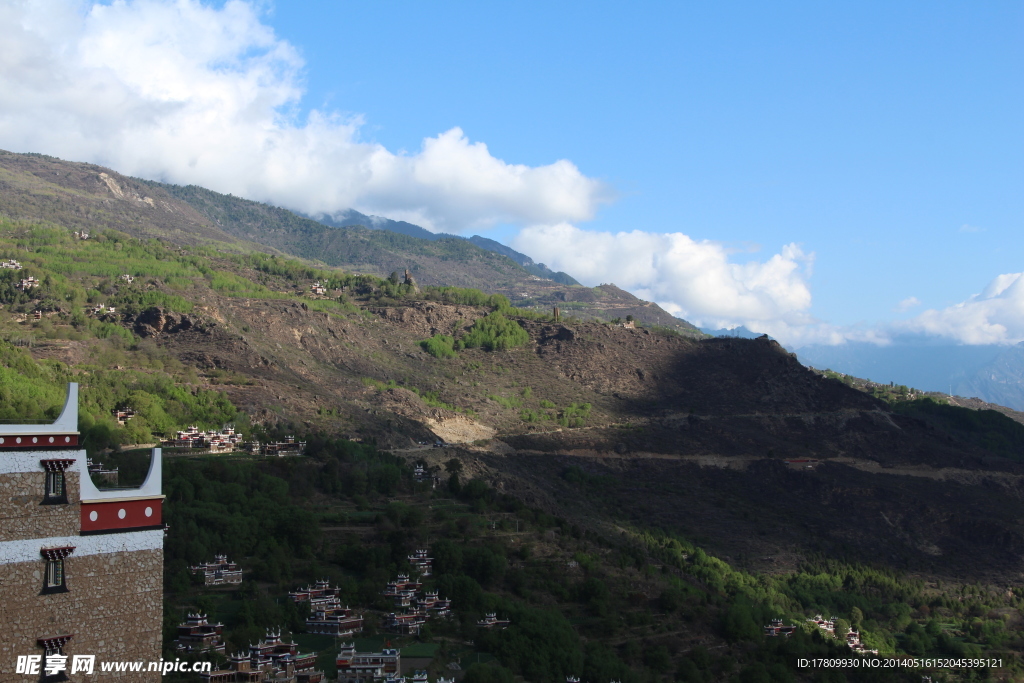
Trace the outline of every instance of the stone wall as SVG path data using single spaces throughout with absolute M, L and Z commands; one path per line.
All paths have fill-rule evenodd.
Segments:
M 46 472 L 41 471 L 6 473 L 0 474 L 0 542 L 31 538 L 42 538 L 77 535 L 80 528 L 79 473 L 69 470 L 65 475 L 68 504 L 44 505 Z
M 42 654 L 37 638 L 75 634 L 63 651 L 68 656 L 82 654 L 97 656 L 96 673 L 91 676 L 76 675 L 72 681 L 98 681 L 115 680 L 119 683 L 146 681 L 153 683 L 161 678 L 160 673 L 99 673 L 99 663 L 107 661 L 155 661 L 161 658 L 163 594 L 162 549 L 94 554 L 78 557 L 72 554 L 64 561 L 68 592 L 42 595 L 45 560 L 0 564 L 0 623 L 4 631 L 0 643 L 0 683 L 26 683 L 28 677 L 14 674 L 17 655 Z

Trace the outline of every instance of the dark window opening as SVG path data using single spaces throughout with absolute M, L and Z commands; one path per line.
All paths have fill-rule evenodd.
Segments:
M 65 573 L 64 559 L 47 559 L 46 564 L 45 578 L 43 589 L 44 594 L 64 592 L 68 592 Z
M 46 475 L 45 498 L 44 502 L 50 504 L 65 504 L 68 502 L 66 488 L 66 476 L 64 471 L 48 471 Z

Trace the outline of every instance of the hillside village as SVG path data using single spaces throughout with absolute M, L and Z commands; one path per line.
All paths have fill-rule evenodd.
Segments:
M 1 419 L 42 425 L 56 418 L 70 381 L 82 384 L 77 438 L 83 475 L 101 496 L 119 496 L 148 479 L 152 447 L 162 450 L 161 524 L 125 498 L 125 521 L 87 532 L 162 534 L 163 657 L 214 662 L 206 680 L 309 682 L 328 680 L 590 681 L 806 679 L 791 663 L 797 655 L 841 656 L 902 653 L 1006 658 L 990 675 L 1012 681 L 1022 647 L 1016 523 L 1024 514 L 1011 483 L 1020 475 L 1020 425 L 1002 414 L 958 409 L 903 394 L 891 403 L 810 371 L 770 340 L 707 339 L 652 325 L 621 308 L 624 319 L 574 317 L 581 309 L 544 299 L 519 307 L 502 295 L 432 284 L 422 270 L 388 278 L 342 271 L 281 257 L 137 238 L 106 228 L 74 231 L 2 220 L 0 268 Z M 75 459 L 32 459 L 41 481 L 54 481 Z M 78 562 L 70 542 L 46 562 Z M 97 507 L 97 520 L 69 513 L 76 525 L 106 524 Z M 911 680 L 922 672 L 907 670 L 892 680 Z

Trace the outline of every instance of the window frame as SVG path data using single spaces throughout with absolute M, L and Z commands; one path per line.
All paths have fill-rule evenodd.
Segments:
M 75 461 L 74 459 L 45 459 L 40 461 L 45 471 L 44 494 L 42 504 L 46 505 L 55 504 L 69 504 L 68 493 L 67 470 Z
M 66 589 L 64 559 L 55 559 L 53 560 L 47 560 L 46 577 L 46 588 L 51 589 Z
M 70 546 L 59 548 L 44 548 L 40 550 L 45 562 L 41 595 L 69 592 L 67 580 L 67 568 L 64 560 L 76 549 Z
M 66 472 L 58 470 L 46 472 L 45 495 L 45 502 L 49 504 L 68 504 Z

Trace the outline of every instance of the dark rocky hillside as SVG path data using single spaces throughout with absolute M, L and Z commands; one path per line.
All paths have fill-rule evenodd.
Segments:
M 694 339 L 587 323 L 523 322 L 531 337 L 528 345 L 504 352 L 462 351 L 456 359 L 439 360 L 422 351 L 417 342 L 438 332 L 467 327 L 486 310 L 427 302 L 364 309 L 364 313 L 340 318 L 285 302 L 240 300 L 209 295 L 201 301 L 198 325 L 156 330 L 152 338 L 165 351 L 205 373 L 248 378 L 223 386 L 231 400 L 260 423 L 291 422 L 367 440 L 418 457 L 436 458 L 433 449 L 420 450 L 416 442 L 445 439 L 472 470 L 504 490 L 512 490 L 558 514 L 592 522 L 620 517 L 698 537 L 708 548 L 747 568 L 779 572 L 820 553 L 953 578 L 1010 579 L 1024 556 L 1021 497 L 1024 466 L 920 421 L 890 411 L 888 404 L 804 368 L 772 340 Z M 575 403 L 589 403 L 588 417 L 576 428 L 566 428 L 552 419 L 532 421 L 530 413 L 556 415 Z M 574 463 L 603 484 L 574 493 L 559 476 Z M 75 345 L 37 349 L 41 356 L 65 357 Z

